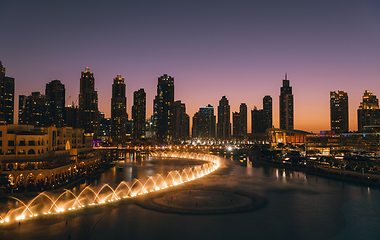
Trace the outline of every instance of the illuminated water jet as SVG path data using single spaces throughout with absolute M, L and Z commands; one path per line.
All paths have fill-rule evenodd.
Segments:
M 193 159 L 202 160 L 208 162 L 201 165 L 168 172 L 164 178 L 161 174 L 150 176 L 143 182 L 135 178 L 131 185 L 124 181 L 120 182 L 114 190 L 109 184 L 103 184 L 97 192 L 90 186 L 85 187 L 77 196 L 70 190 L 66 189 L 56 198 L 51 197 L 52 193 L 44 192 L 40 193 L 30 201 L 26 203 L 15 197 L 9 197 L 21 203 L 21 207 L 11 209 L 6 213 L 4 217 L 0 216 L 0 224 L 7 223 L 14 219 L 17 221 L 23 220 L 27 218 L 31 219 L 43 214 L 43 215 L 52 214 L 53 209 L 55 214 L 63 213 L 67 210 L 69 211 L 78 210 L 90 206 L 96 206 L 117 201 L 117 200 L 126 199 L 140 195 L 165 189 L 185 183 L 204 176 L 216 170 L 219 166 L 219 157 L 207 154 L 191 153 L 169 152 L 161 151 L 163 152 L 153 152 L 152 155 L 156 157 L 171 158 Z M 62 199 L 65 194 L 71 196 L 70 200 Z M 89 197 L 86 192 L 90 192 L 93 197 Z

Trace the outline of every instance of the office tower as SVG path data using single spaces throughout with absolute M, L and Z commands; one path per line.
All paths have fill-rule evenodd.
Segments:
M 217 137 L 220 139 L 229 139 L 231 135 L 231 131 L 230 114 L 230 107 L 227 99 L 224 95 L 220 101 L 219 100 L 218 113 L 217 133 Z
M 257 107 L 254 107 L 254 110 L 251 110 L 251 132 L 254 133 L 265 133 L 265 132 L 267 128 L 267 121 L 266 112 L 262 109 L 257 109 Z
M 187 115 L 186 111 L 185 103 L 181 103 L 181 100 L 179 100 L 174 102 L 173 109 L 173 139 L 187 139 L 189 136 L 189 123 L 190 125 L 188 113 Z
M 241 103 L 239 110 L 239 126 L 240 130 L 239 131 L 239 135 L 243 136 L 243 137 L 247 135 L 247 107 L 246 103 Z
M 23 107 L 25 106 L 25 102 L 26 96 L 24 95 L 19 95 L 19 101 L 18 105 L 19 103 L 18 112 L 18 124 L 24 124 L 22 115 L 23 113 Z
M 66 118 L 65 113 L 65 86 L 58 80 L 54 80 L 49 83 L 46 84 L 45 93 L 46 97 L 50 100 L 49 106 L 50 104 L 50 116 L 46 116 L 51 119 L 50 120 L 50 124 L 55 126 L 58 127 L 62 127 L 66 125 L 65 122 Z
M 134 92 L 134 103 L 132 107 L 132 114 L 133 126 L 132 131 L 133 139 L 137 139 L 144 138 L 146 137 L 145 130 L 146 110 L 146 95 L 145 91 L 142 88 L 137 91 Z
M 99 119 L 100 115 L 98 109 L 98 96 L 97 92 L 94 87 L 94 81 L 93 73 L 91 73 L 89 68 L 86 68 L 84 72 L 81 72 L 80 84 L 79 105 L 79 122 L 80 128 L 84 129 L 85 133 L 93 133 L 93 138 L 96 139 L 99 131 Z
M 117 77 L 113 79 L 112 91 L 111 106 L 111 138 L 113 143 L 117 143 L 122 144 L 126 142 L 126 124 L 127 120 L 126 105 L 126 86 L 123 78 L 121 78 L 121 75 L 117 75 Z
M 271 128 L 273 127 L 272 118 L 272 100 L 271 96 L 268 95 L 263 98 L 263 109 L 265 113 L 266 123 L 266 128 Z
M 376 125 L 380 125 L 380 111 L 379 107 L 378 100 L 375 95 L 373 95 L 370 91 L 366 90 L 364 93 L 363 98 L 363 102 L 361 102 L 359 108 L 357 112 L 358 120 L 358 130 L 359 132 L 363 132 L 364 126 Z
M 239 112 L 233 112 L 233 119 L 232 117 L 233 123 L 233 136 L 236 137 L 240 136 L 241 134 L 240 120 L 240 116 Z
M 207 107 L 200 107 L 198 112 L 194 114 L 193 119 L 192 133 L 192 137 L 205 138 L 215 138 L 216 118 L 214 114 L 214 108 L 209 103 Z
M 281 93 L 279 98 L 280 102 L 280 129 L 285 129 L 290 130 L 294 129 L 294 118 L 293 107 L 294 109 L 293 100 L 292 87 L 290 87 L 290 84 L 288 79 L 287 78 L 287 74 L 285 74 L 285 78 L 283 81 L 283 85 L 281 88 Z
M 66 115 L 65 119 L 65 123 L 67 127 L 78 128 L 79 128 L 79 110 L 78 106 L 74 106 L 74 102 L 73 101 L 72 105 L 65 107 L 65 115 Z
M 13 124 L 14 122 L 14 95 L 15 87 L 14 78 L 9 77 L 5 76 L 5 69 L 0 60 L 0 121 L 4 121 L 8 124 Z
M 174 78 L 165 74 L 158 78 L 157 93 L 154 104 L 156 113 L 157 125 L 157 140 L 165 142 L 170 142 L 173 136 L 172 129 L 173 120 L 172 118 L 173 114 L 174 94 Z
M 349 127 L 348 112 L 348 96 L 346 92 L 344 91 L 339 91 L 337 92 L 333 91 L 335 92 L 330 92 L 330 113 L 331 131 L 334 131 L 336 134 L 345 133 L 349 131 Z
M 100 133 L 99 135 L 102 142 L 107 141 L 108 141 L 111 135 L 111 119 L 109 118 L 105 118 L 105 113 L 101 112 L 100 117 Z
M 51 122 L 50 121 L 49 116 L 50 118 L 50 99 L 45 95 L 40 94 L 40 92 L 32 92 L 32 94 L 26 97 L 24 101 L 24 106 L 22 106 L 22 118 L 21 120 L 22 124 L 34 125 L 35 126 L 42 127 L 49 126 Z

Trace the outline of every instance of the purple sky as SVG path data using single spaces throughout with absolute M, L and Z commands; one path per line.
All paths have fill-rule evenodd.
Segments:
M 99 109 L 110 118 L 111 92 L 113 80 L 119 73 L 126 80 L 128 112 L 130 118 L 134 91 L 144 88 L 147 93 L 147 116 L 151 116 L 153 99 L 156 93 L 157 78 L 165 73 L 175 78 L 175 99 L 184 102 L 191 118 L 200 106 L 210 104 L 216 107 L 223 94 L 228 98 L 232 111 L 238 111 L 240 103 L 245 102 L 250 110 L 256 106 L 262 109 L 262 99 L 266 94 L 273 97 L 273 120 L 275 127 L 279 126 L 278 107 L 279 91 L 286 71 L 293 90 L 295 105 L 295 128 L 315 132 L 329 129 L 329 91 L 343 90 L 348 92 L 349 100 L 350 130 L 357 130 L 357 109 L 365 90 L 369 90 L 380 97 L 380 2 L 376 0 L 370 1 L 322 1 L 187 1 L 133 1 L 120 3 L 113 1 L 25 1 L 3 1 L 0 5 L 0 59 L 6 69 L 6 75 L 14 77 L 16 84 L 16 110 L 19 94 L 29 95 L 33 91 L 44 92 L 46 83 L 57 78 L 66 85 L 67 105 L 78 98 L 80 73 L 87 67 L 94 73 L 95 83 L 99 96 Z M 250 132 L 250 111 L 248 119 Z

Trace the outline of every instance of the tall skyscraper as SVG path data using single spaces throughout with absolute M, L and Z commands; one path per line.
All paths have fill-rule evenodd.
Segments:
M 55 125 L 57 127 L 62 127 L 66 125 L 65 122 L 66 118 L 65 113 L 65 86 L 58 80 L 54 80 L 49 83 L 46 84 L 45 93 L 46 97 L 49 99 L 50 111 L 50 116 L 45 116 L 50 119 L 50 123 L 51 125 Z
M 375 95 L 373 95 L 370 91 L 366 90 L 364 93 L 363 98 L 363 102 L 361 102 L 359 108 L 357 112 L 358 120 L 358 130 L 359 132 L 363 132 L 363 130 L 364 126 L 375 125 L 380 125 L 380 111 L 379 107 L 378 100 Z
M 14 95 L 15 87 L 14 78 L 9 77 L 5 76 L 5 69 L 0 60 L 0 121 L 4 121 L 8 124 L 13 124 L 14 122 Z
M 231 136 L 231 132 L 230 113 L 230 107 L 227 99 L 224 95 L 220 101 L 219 100 L 218 113 L 217 133 L 217 137 L 220 139 L 229 139 Z
M 79 110 L 78 106 L 74 106 L 74 103 L 71 103 L 73 104 L 66 107 L 65 108 L 65 113 L 66 117 L 65 119 L 65 123 L 67 127 L 78 128 L 79 128 Z
M 117 75 L 117 76 L 113 81 L 112 89 L 111 108 L 111 138 L 113 143 L 121 144 L 126 142 L 126 124 L 127 120 L 126 105 L 126 86 L 123 78 L 121 78 L 121 75 Z
M 215 138 L 216 118 L 214 114 L 214 108 L 209 103 L 207 107 L 200 107 L 198 112 L 194 114 L 193 120 L 192 133 L 192 137 L 207 138 Z
M 186 108 L 184 103 L 181 103 L 181 100 L 179 100 L 174 102 L 173 109 L 173 139 L 187 139 L 189 136 L 189 126 L 190 122 L 189 120 L 189 116 L 186 112 Z
M 156 116 L 157 122 L 157 139 L 161 141 L 168 142 L 172 140 L 173 135 L 172 131 L 173 119 L 172 120 L 173 115 L 174 93 L 174 78 L 165 74 L 158 78 L 157 93 L 154 104 L 156 105 L 157 117 Z
M 25 95 L 19 95 L 19 99 L 18 114 L 18 123 L 19 125 L 24 124 L 26 124 L 23 121 L 23 115 L 22 117 L 23 112 L 23 109 L 25 105 L 25 101 L 26 97 Z
M 258 109 L 254 106 L 254 110 L 251 110 L 251 129 L 252 133 L 265 133 L 267 128 L 271 128 L 273 127 L 272 122 L 272 98 L 268 95 L 263 98 L 263 109 Z
M 251 132 L 254 133 L 265 133 L 265 132 L 267 128 L 266 118 L 266 114 L 264 110 L 262 109 L 258 109 L 255 106 L 253 110 L 251 110 Z
M 285 78 L 283 81 L 283 85 L 281 88 L 281 93 L 279 98 L 280 102 L 280 128 L 282 129 L 286 129 L 290 130 L 294 129 L 294 118 L 293 107 L 294 109 L 293 100 L 292 87 L 290 87 L 290 84 L 288 79 L 287 78 L 287 74 L 285 74 Z
M 23 125 L 24 124 L 32 125 L 40 127 L 50 126 L 51 120 L 50 122 L 49 116 L 50 118 L 50 99 L 45 95 L 40 94 L 40 92 L 32 92 L 31 95 L 27 96 L 23 102 L 24 104 L 22 107 L 21 121 Z
M 247 107 L 246 103 L 241 103 L 239 110 L 239 124 L 240 128 L 239 132 L 240 132 L 239 134 L 244 137 L 245 136 L 247 135 Z
M 330 92 L 330 113 L 331 127 L 331 131 L 333 131 L 337 134 L 344 133 L 349 131 L 349 127 L 348 110 L 348 96 L 346 92 L 344 91 L 339 91 L 337 92 L 333 91 L 335 92 Z
M 84 72 L 81 72 L 80 84 L 79 105 L 79 114 L 80 128 L 83 128 L 86 133 L 94 133 L 94 139 L 96 139 L 99 132 L 99 122 L 100 114 L 98 110 L 98 96 L 97 92 L 94 87 L 94 80 L 93 73 L 91 73 L 89 68 L 86 68 Z
M 233 112 L 232 115 L 233 136 L 236 137 L 242 136 L 241 135 L 241 130 L 240 132 L 241 128 L 240 121 L 240 116 L 239 112 Z
M 142 88 L 137 91 L 134 92 L 134 103 L 132 107 L 132 113 L 133 127 L 132 134 L 134 139 L 146 138 L 145 129 L 146 109 L 146 95 L 145 91 Z
M 272 100 L 271 96 L 267 95 L 263 98 L 263 109 L 265 113 L 266 123 L 266 128 L 271 128 L 273 127 L 272 118 Z

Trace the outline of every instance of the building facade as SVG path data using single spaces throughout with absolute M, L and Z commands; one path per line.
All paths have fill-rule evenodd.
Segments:
M 358 130 L 359 132 L 363 132 L 364 128 L 364 126 L 379 125 L 380 125 L 380 111 L 379 107 L 378 100 L 375 95 L 373 95 L 370 91 L 366 90 L 364 93 L 363 98 L 363 102 L 361 102 L 359 108 L 357 112 L 358 122 Z
M 224 95 L 220 101 L 219 100 L 218 113 L 217 133 L 217 137 L 220 139 L 229 139 L 231 136 L 231 132 L 230 113 L 230 106 L 226 97 Z
M 192 137 L 205 138 L 215 138 L 216 121 L 216 117 L 214 114 L 214 108 L 209 103 L 207 107 L 200 107 L 198 112 L 194 114 L 193 120 L 192 133 Z
M 146 136 L 146 132 L 145 134 L 146 128 L 146 122 L 145 124 L 146 118 L 146 95 L 145 91 L 142 88 L 137 91 L 134 92 L 134 103 L 132 107 L 132 115 L 133 125 L 132 134 L 133 139 L 138 139 L 145 138 Z
M 96 90 L 95 92 L 95 80 L 92 73 L 91 73 L 89 68 L 86 68 L 84 72 L 81 72 L 80 84 L 79 105 L 79 126 L 84 129 L 86 133 L 92 133 L 95 140 L 98 136 L 99 128 L 99 122 L 100 114 L 98 110 L 98 95 Z
M 287 74 L 285 74 L 285 78 L 283 81 L 283 86 L 282 86 L 280 91 L 281 91 L 279 99 L 280 103 L 279 102 L 280 116 L 280 129 L 283 129 L 290 130 L 294 129 L 294 108 L 293 99 L 292 88 L 288 79 L 287 78 Z
M 347 133 L 349 130 L 348 108 L 348 96 L 346 92 L 344 91 L 339 91 L 337 92 L 333 91 L 335 92 L 330 92 L 330 115 L 331 131 L 333 131 L 337 134 L 343 133 Z
M 65 121 L 66 121 L 65 110 L 65 86 L 58 80 L 54 80 L 49 83 L 46 84 L 45 93 L 46 96 L 49 100 L 50 111 L 49 109 L 50 116 L 45 116 L 50 119 L 50 124 L 55 126 L 60 127 L 66 126 Z
M 113 143 L 118 144 L 122 144 L 126 142 L 126 124 L 127 120 L 126 103 L 126 87 L 125 83 L 124 78 L 121 78 L 121 75 L 117 75 L 117 76 L 113 81 L 112 89 L 111 108 L 111 139 Z
M 159 141 L 168 142 L 172 141 L 173 135 L 173 115 L 174 93 L 174 78 L 165 74 L 158 78 L 157 93 L 154 104 L 155 112 L 156 116 L 157 128 L 156 136 Z
M 267 128 L 272 128 L 273 126 L 273 116 L 272 118 L 273 110 L 273 105 L 271 96 L 267 95 L 263 98 L 263 109 L 265 113 L 266 123 Z
M 9 77 L 5 76 L 5 69 L 0 60 L 0 121 L 4 121 L 8 124 L 13 124 L 14 122 L 14 99 L 15 85 L 14 78 Z
M 32 92 L 29 96 L 25 97 L 21 109 L 21 116 L 19 116 L 19 124 L 33 125 L 37 127 L 45 127 L 51 125 L 50 112 L 51 108 L 50 107 L 50 99 L 45 95 L 39 93 L 41 92 Z M 21 95 L 19 99 L 23 98 Z
M 183 103 L 179 100 L 174 102 L 173 109 L 173 139 L 176 140 L 182 139 L 183 140 L 189 138 L 189 128 L 190 123 L 189 116 L 186 112 L 186 108 L 185 103 Z

